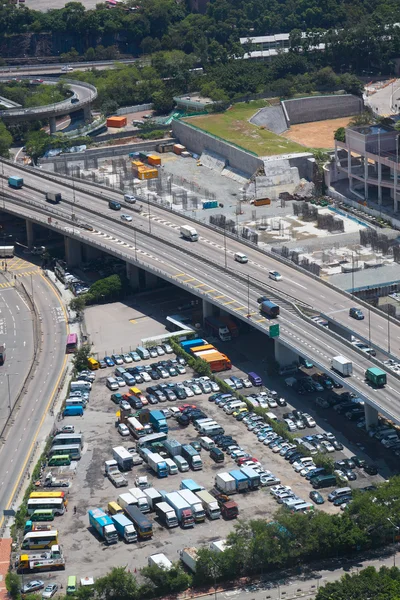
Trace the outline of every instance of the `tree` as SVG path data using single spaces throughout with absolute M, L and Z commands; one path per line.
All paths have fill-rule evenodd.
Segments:
M 74 298 L 70 301 L 69 306 L 70 309 L 75 312 L 79 315 L 84 309 L 86 305 L 86 300 L 84 295 L 82 295 Z
M 140 596 L 140 590 L 136 580 L 132 573 L 126 571 L 126 567 L 118 567 L 112 569 L 107 575 L 96 580 L 94 586 L 95 598 L 99 600 L 137 600 Z
M 26 153 L 32 160 L 35 165 L 39 157 L 43 156 L 48 147 L 50 140 L 49 136 L 42 130 L 37 131 L 31 131 L 28 135 L 26 143 Z
M 158 566 L 154 565 L 141 569 L 141 574 L 151 582 L 149 587 L 150 597 L 159 596 L 163 596 L 172 594 L 176 594 L 185 590 L 191 585 L 191 577 L 182 568 L 179 563 L 175 563 L 170 569 L 164 569 Z
M 87 368 L 88 362 L 87 362 L 92 353 L 91 347 L 89 344 L 85 344 L 80 346 L 74 354 L 72 360 L 73 365 L 75 370 L 79 372 Z
M 119 297 L 122 291 L 122 284 L 121 279 L 119 275 L 111 275 L 111 276 L 97 281 L 90 287 L 89 292 L 85 295 L 86 302 L 103 302 L 109 299 Z
M 17 600 L 22 597 L 20 591 L 21 585 L 20 578 L 16 573 L 9 571 L 6 575 L 5 580 L 6 588 L 10 596 L 13 600 Z
M 158 113 L 167 113 L 173 109 L 174 105 L 174 101 L 171 93 L 166 90 L 167 89 L 163 89 L 159 91 L 155 91 L 152 95 L 152 101 L 154 110 Z
M 8 130 L 7 129 L 3 122 L 0 121 L 0 156 L 7 158 L 9 157 L 9 150 L 11 146 L 13 140 L 12 136 Z
M 335 131 L 334 135 L 334 139 L 341 142 L 345 142 L 345 129 L 344 127 L 340 127 Z
M 319 589 L 316 600 L 356 600 L 364 600 L 368 598 L 379 598 L 379 600 L 395 600 L 400 598 L 400 570 L 395 567 L 389 568 L 383 567 L 378 571 L 373 567 L 368 567 L 355 574 L 345 574 L 339 581 L 327 584 Z

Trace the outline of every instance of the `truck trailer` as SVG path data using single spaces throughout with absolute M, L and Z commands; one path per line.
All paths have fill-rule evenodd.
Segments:
M 108 544 L 113 544 L 118 542 L 118 535 L 112 519 L 105 513 L 101 509 L 97 508 L 88 511 L 90 524 L 96 531 L 103 540 Z
M 191 241 L 198 241 L 198 234 L 195 228 L 187 225 L 182 225 L 180 228 L 180 234 L 183 239 Z
M 16 176 L 10 176 L 8 179 L 8 183 L 9 187 L 11 187 L 15 189 L 19 189 L 23 187 L 24 181 L 22 177 Z
M 170 528 L 176 527 L 179 524 L 177 516 L 173 508 L 167 502 L 163 501 L 155 504 L 155 511 L 158 518 L 161 523 L 167 527 Z
M 127 449 L 122 446 L 119 446 L 112 449 L 113 458 L 117 463 L 121 471 L 127 471 L 132 470 L 133 466 L 133 459 L 131 453 Z
M 280 309 L 278 305 L 277 305 L 273 302 L 269 300 L 266 300 L 261 303 L 260 307 L 260 311 L 261 313 L 273 318 L 277 317 L 280 313 Z
M 232 471 L 228 473 L 235 479 L 236 489 L 237 492 L 245 491 L 248 490 L 249 486 L 249 482 L 247 477 L 241 470 L 237 469 Z
M 153 530 L 152 523 L 145 514 L 142 513 L 137 506 L 127 505 L 124 509 L 126 516 L 133 522 L 136 531 L 140 539 L 147 539 L 153 536 Z
M 188 528 L 194 526 L 194 519 L 191 507 L 182 497 L 178 492 L 165 493 L 165 499 L 168 504 L 173 508 L 177 516 L 179 522 L 183 528 Z
M 227 471 L 222 473 L 218 473 L 215 478 L 215 487 L 220 491 L 225 494 L 236 494 L 236 481 Z
M 191 508 L 193 513 L 194 519 L 196 523 L 205 521 L 206 514 L 202 504 L 199 498 L 191 491 L 187 489 L 182 489 L 177 492 L 181 495 L 184 500 L 188 503 Z
M 331 359 L 331 369 L 338 373 L 343 377 L 352 376 L 352 362 L 343 356 L 339 355 Z

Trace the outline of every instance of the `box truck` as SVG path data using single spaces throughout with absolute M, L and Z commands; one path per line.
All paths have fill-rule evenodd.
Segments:
M 231 334 L 226 324 L 216 317 L 210 316 L 205 318 L 204 325 L 205 329 L 213 335 L 218 338 L 222 341 L 231 341 Z
M 117 463 L 121 471 L 130 471 L 133 467 L 133 459 L 131 454 L 125 447 L 119 446 L 112 449 L 113 458 Z
M 188 503 L 182 498 L 178 492 L 166 493 L 165 498 L 166 502 L 173 508 L 177 516 L 179 522 L 183 528 L 194 527 L 194 520 L 192 510 Z
M 179 525 L 178 519 L 174 510 L 167 502 L 163 501 L 155 504 L 155 511 L 158 518 L 161 523 L 170 529 Z
M 237 469 L 236 470 L 232 470 L 229 474 L 235 479 L 236 489 L 237 492 L 245 491 L 248 490 L 249 486 L 249 482 L 247 477 L 241 470 Z
M 331 361 L 331 368 L 342 376 L 345 377 L 352 375 L 352 362 L 340 354 L 339 356 L 333 357 Z
M 123 539 L 128 543 L 132 543 L 137 541 L 137 533 L 131 521 L 123 514 L 116 514 L 111 516 L 111 519 L 119 536 Z
M 181 479 L 180 490 L 187 489 L 194 493 L 197 491 L 200 491 L 205 489 L 204 487 L 198 484 L 192 479 L 183 479 L 182 481 Z
M 103 540 L 108 544 L 118 543 L 118 535 L 115 527 L 111 518 L 99 508 L 88 510 L 90 524 L 96 531 Z
M 148 564 L 151 568 L 151 566 L 156 566 L 164 570 L 169 570 L 171 569 L 173 565 L 171 561 L 164 555 L 164 554 L 160 553 L 158 554 L 154 554 L 149 556 L 148 559 Z
M 221 515 L 220 509 L 216 500 L 210 493 L 205 490 L 196 492 L 196 496 L 199 498 L 202 503 L 203 507 L 210 519 L 219 519 Z
M 147 497 L 143 490 L 142 490 L 138 488 L 131 488 L 130 490 L 129 488 L 129 493 L 135 498 L 137 502 L 136 503 L 141 512 L 145 513 L 150 512 L 150 505 L 149 505 Z
M 261 303 L 260 307 L 260 311 L 261 313 L 274 318 L 278 316 L 280 312 L 280 307 L 271 301 L 267 300 Z
M 182 561 L 192 572 L 196 572 L 197 554 L 197 548 L 193 547 L 187 547 L 182 549 L 180 553 L 180 557 Z
M 365 372 L 365 378 L 367 382 L 372 384 L 375 387 L 384 387 L 387 382 L 387 376 L 385 372 L 381 369 L 377 367 L 368 368 Z
M 180 227 L 180 236 L 186 240 L 193 241 L 198 241 L 198 234 L 195 228 L 187 225 L 184 225 Z
M 163 478 L 168 476 L 168 468 L 165 461 L 159 454 L 155 453 L 147 454 L 147 463 L 149 466 L 156 474 L 158 478 Z
M 218 473 L 215 478 L 215 486 L 217 489 L 225 494 L 232 494 L 236 493 L 236 481 L 227 471 L 222 473 Z
M 205 511 L 201 502 L 199 498 L 191 491 L 187 489 L 182 489 L 177 492 L 181 495 L 184 500 L 188 503 L 191 508 L 193 513 L 194 519 L 196 523 L 204 521 L 206 516 Z
M 156 504 L 162 501 L 162 497 L 160 493 L 153 487 L 149 487 L 151 488 L 144 489 L 143 492 L 145 495 L 147 499 L 147 501 L 151 510 L 155 510 Z
M 199 454 L 190 444 L 182 445 L 182 455 L 185 460 L 189 463 L 190 467 L 194 470 L 200 470 L 203 468 L 203 464 Z

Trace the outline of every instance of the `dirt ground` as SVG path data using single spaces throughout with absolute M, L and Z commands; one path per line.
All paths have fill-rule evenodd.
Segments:
M 305 123 L 291 126 L 289 130 L 282 135 L 284 137 L 308 147 L 330 149 L 334 147 L 334 132 L 340 127 L 346 127 L 349 123 L 352 117 L 347 117 L 343 118 L 333 119 L 321 121 Z

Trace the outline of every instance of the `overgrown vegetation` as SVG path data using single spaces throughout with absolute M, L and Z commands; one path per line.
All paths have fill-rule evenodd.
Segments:
M 394 600 L 400 597 L 400 570 L 396 567 L 381 567 L 379 572 L 372 566 L 355 573 L 349 574 L 347 573 L 337 582 L 328 583 L 319 589 L 315 600 L 364 600 L 368 598 L 375 598 L 381 600 Z
M 35 85 L 30 84 L 29 81 L 22 80 L 0 83 L 0 96 L 19 104 L 25 108 L 34 107 L 51 104 L 65 100 L 71 93 L 67 87 L 61 82 L 54 85 L 35 84 Z

